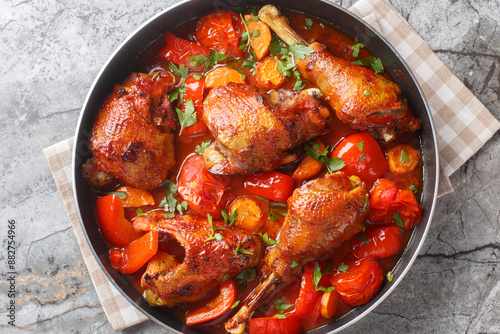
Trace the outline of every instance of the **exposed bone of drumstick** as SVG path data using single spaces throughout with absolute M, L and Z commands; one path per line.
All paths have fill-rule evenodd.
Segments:
M 226 330 L 230 333 L 237 334 L 241 334 L 244 332 L 246 325 L 255 311 L 256 308 L 265 297 L 274 289 L 277 282 L 276 274 L 272 273 L 248 296 L 243 305 L 237 313 L 229 320 L 225 324 Z
M 268 25 L 283 41 L 289 45 L 297 43 L 307 46 L 309 43 L 306 41 L 291 28 L 286 17 L 282 16 L 278 9 L 272 5 L 266 5 L 262 7 L 258 14 L 259 19 Z

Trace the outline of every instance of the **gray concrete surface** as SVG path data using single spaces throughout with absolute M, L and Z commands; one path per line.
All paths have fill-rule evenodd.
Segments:
M 0 0 L 0 155 L 1 159 L 0 204 L 0 333 L 108 333 L 112 330 L 103 312 L 78 248 L 63 206 L 41 150 L 73 135 L 80 108 L 91 84 L 99 69 L 119 43 L 148 18 L 176 1 L 56 0 L 33 1 Z M 500 137 L 499 133 L 451 177 L 456 192 L 439 199 L 437 211 L 424 247 L 409 273 L 394 293 L 373 312 L 344 333 L 500 333 L 500 204 Z M 500 120 L 500 2 L 493 0 L 409 0 L 391 0 L 394 6 L 446 64 L 472 91 L 496 117 Z M 17 328 L 7 327 L 8 322 L 7 227 L 9 220 L 15 220 L 17 248 L 16 259 L 18 293 L 16 320 Z M 122 332 L 165 333 L 164 329 L 150 321 Z M 348 8 L 355 1 L 334 1 Z

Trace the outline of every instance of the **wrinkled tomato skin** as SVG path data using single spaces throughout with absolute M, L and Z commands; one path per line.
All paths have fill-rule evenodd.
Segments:
M 301 325 L 299 319 L 296 315 L 292 313 L 293 314 L 286 314 L 286 318 L 280 319 L 276 317 L 272 317 L 254 318 L 249 321 L 249 334 L 298 334 L 302 333 Z
M 422 210 L 411 190 L 407 189 L 402 190 L 392 182 L 386 179 L 379 179 L 370 192 L 370 207 L 369 220 L 373 222 L 395 222 L 394 213 L 399 214 L 403 224 L 402 228 L 406 230 L 410 229 L 418 223 L 422 214 Z
M 246 190 L 255 195 L 260 196 L 283 203 L 286 203 L 287 199 L 291 196 L 295 187 L 295 179 L 287 175 L 274 171 L 264 172 L 260 174 L 248 176 L 245 181 L 244 185 Z
M 191 155 L 186 159 L 179 175 L 178 184 L 178 191 L 182 198 L 188 203 L 189 207 L 206 217 L 208 213 L 215 219 L 221 218 L 222 200 L 225 190 L 224 183 L 222 177 L 209 173 L 204 167 L 204 160 L 202 156 L 198 155 Z
M 381 176 L 388 171 L 389 167 L 384 155 L 379 145 L 373 137 L 368 132 L 363 132 L 350 135 L 340 142 L 333 150 L 331 156 L 340 158 L 345 162 L 345 166 L 341 170 L 345 172 L 348 176 L 355 175 L 359 177 L 364 181 L 369 183 L 373 183 Z M 362 152 L 358 146 L 358 143 L 363 143 Z
M 352 246 L 352 252 L 353 256 L 359 259 L 362 258 L 383 258 L 395 255 L 399 253 L 403 246 L 403 234 L 398 226 L 387 226 L 389 227 L 371 228 L 359 234 L 366 238 L 365 242 L 357 236 L 353 237 Z M 368 243 L 365 243 L 367 239 Z
M 233 55 L 238 57 L 242 57 L 242 53 L 239 49 L 238 51 L 241 32 L 241 21 L 235 12 L 228 11 L 215 11 L 201 17 L 197 22 L 195 34 L 198 41 L 202 46 L 221 52 L 227 55 Z
M 352 307 L 358 306 L 366 303 L 374 297 L 380 288 L 385 275 L 384 270 L 377 260 L 370 258 L 365 258 L 360 260 L 348 261 L 346 264 L 350 267 L 344 272 L 338 272 L 334 274 L 331 280 L 332 285 L 335 286 L 337 292 L 344 303 Z

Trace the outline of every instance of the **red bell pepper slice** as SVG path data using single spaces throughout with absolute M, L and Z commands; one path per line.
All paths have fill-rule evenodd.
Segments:
M 245 188 L 249 193 L 260 196 L 283 203 L 286 203 L 287 199 L 291 196 L 295 187 L 295 179 L 287 175 L 274 171 L 269 171 L 256 175 L 252 175 L 247 177 L 244 183 Z
M 248 325 L 249 334 L 298 334 L 302 333 L 301 325 L 298 317 L 293 313 L 285 314 L 286 318 L 279 318 L 278 316 L 268 317 L 254 318 L 249 321 L 249 327 Z
M 317 261 L 307 263 L 304 267 L 299 295 L 299 296 L 296 302 L 296 308 L 295 313 L 300 318 L 307 318 L 310 322 L 315 323 L 318 319 L 320 315 L 321 299 L 324 293 L 322 290 L 316 290 L 316 287 L 313 283 L 314 274 Z M 328 288 L 330 285 L 330 274 L 323 274 L 317 286 Z
M 363 232 L 358 236 L 354 236 L 352 240 L 352 253 L 357 259 L 370 257 L 375 258 L 383 258 L 398 254 L 401 250 L 403 246 L 403 234 L 397 226 L 389 226 L 387 227 L 371 228 Z
M 201 70 L 204 68 L 202 66 L 196 67 L 191 66 L 191 60 L 188 60 L 188 57 L 199 55 L 203 55 L 207 56 L 210 54 L 210 50 L 205 47 L 191 42 L 178 37 L 168 31 L 165 31 L 164 36 L 166 46 L 159 51 L 159 55 L 165 59 L 177 65 L 183 64 L 188 67 L 197 70 Z
M 124 247 L 111 250 L 110 253 L 110 257 L 111 263 L 114 269 L 123 274 L 130 274 L 135 272 L 141 268 L 150 259 L 155 255 L 158 249 L 158 232 L 151 230 L 143 236 Z
M 118 197 L 114 195 L 108 195 L 98 198 L 96 201 L 96 208 L 101 230 L 107 240 L 116 245 L 123 246 L 127 245 L 141 236 L 133 229 L 132 225 L 124 216 L 124 210 L 122 200 Z
M 219 294 L 213 299 L 205 305 L 195 310 L 188 311 L 186 318 L 186 325 L 192 325 L 197 324 L 215 319 L 227 312 L 236 301 L 237 287 L 236 282 L 234 278 L 230 278 L 220 284 L 220 290 Z
M 204 133 L 208 130 L 203 119 L 203 105 L 204 91 L 205 81 L 203 77 L 197 80 L 191 75 L 186 78 L 185 82 L 186 92 L 184 95 L 184 101 L 181 106 L 181 110 L 185 113 L 186 102 L 191 99 L 196 113 L 197 118 L 197 122 L 190 126 L 185 128 L 181 134 L 181 136 L 185 136 L 196 135 Z

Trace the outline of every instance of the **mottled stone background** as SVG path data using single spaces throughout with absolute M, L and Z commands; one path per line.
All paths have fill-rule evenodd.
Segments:
M 80 108 L 95 76 L 112 51 L 140 24 L 175 1 L 120 1 L 36 0 L 32 1 L 0 0 L 0 155 L 1 159 L 0 202 L 0 270 L 0 332 L 17 333 L 25 332 L 78 333 L 112 332 L 93 288 L 61 201 L 42 153 L 42 149 L 73 135 Z M 451 177 L 456 192 L 439 199 L 434 220 L 422 251 L 409 273 L 394 293 L 373 312 L 344 333 L 390 333 L 399 332 L 432 333 L 500 333 L 500 223 L 499 219 L 500 177 L 500 135 L 496 134 L 484 148 Z M 392 0 L 394 6 L 446 64 L 472 91 L 499 120 L 500 101 L 500 3 L 496 0 L 412 0 L 408 1 Z M 6 236 L 9 219 L 16 220 L 18 288 L 16 329 L 7 327 Z M 165 333 L 159 325 L 149 322 L 124 331 L 129 332 Z M 354 1 L 334 1 L 348 8 Z

